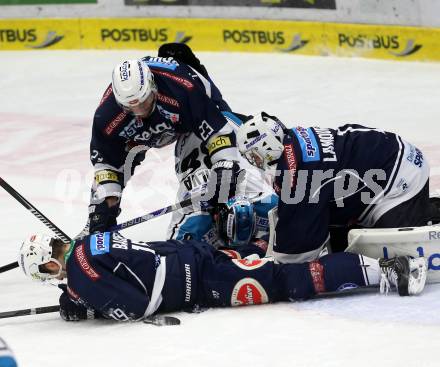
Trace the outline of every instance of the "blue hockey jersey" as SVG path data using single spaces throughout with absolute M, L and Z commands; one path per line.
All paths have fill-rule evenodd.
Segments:
M 338 290 L 343 284 L 350 283 L 360 286 L 367 285 L 362 269 L 359 265 L 362 257 L 354 254 L 343 253 L 316 262 L 301 264 L 275 264 L 271 258 L 260 258 L 252 253 L 256 247 L 252 245 L 235 249 L 215 250 L 211 245 L 195 241 L 135 242 L 125 238 L 118 233 L 106 232 L 89 236 L 71 243 L 70 250 L 66 253 L 67 289 L 70 299 L 85 307 L 93 309 L 106 318 L 122 321 L 138 320 L 157 312 L 167 312 L 181 310 L 190 310 L 196 305 L 203 307 L 222 307 L 248 305 L 308 298 L 319 292 Z
M 207 145 L 212 163 L 222 159 L 233 159 L 239 155 L 236 149 L 235 135 L 220 110 L 229 109 L 218 88 L 213 84 L 211 80 L 204 77 L 187 65 L 179 63 L 171 58 L 148 57 L 141 59 L 151 70 L 158 90 L 156 106 L 151 116 L 144 118 L 137 117 L 123 109 L 116 101 L 111 85 L 107 89 L 95 113 L 90 147 L 91 159 L 96 171 L 103 173 L 96 176 L 96 183 L 100 186 L 99 199 L 108 196 L 120 196 L 124 183 L 122 178 L 123 166 L 131 149 L 136 146 L 131 160 L 130 171 L 143 159 L 147 149 L 152 147 L 157 148 L 165 146 L 175 141 L 179 134 L 193 132 Z M 222 143 L 220 147 L 215 143 L 218 136 Z M 131 172 L 123 172 L 127 175 Z
M 335 129 L 315 127 L 308 128 L 298 127 L 288 130 L 284 139 L 284 151 L 277 168 L 281 172 L 275 181 L 275 190 L 280 196 L 278 208 L 278 222 L 276 228 L 276 242 L 273 249 L 276 254 L 286 254 L 291 257 L 289 262 L 300 262 L 316 259 L 329 237 L 328 224 L 345 225 L 368 221 L 368 217 L 375 204 L 395 186 L 395 180 L 402 161 L 405 144 L 399 136 L 395 134 L 359 125 L 345 125 Z

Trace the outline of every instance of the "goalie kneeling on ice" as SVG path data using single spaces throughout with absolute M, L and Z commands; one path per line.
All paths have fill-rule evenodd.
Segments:
M 440 283 L 440 225 L 434 225 L 430 226 L 383 229 L 354 229 L 349 232 L 348 237 L 348 248 L 344 251 L 359 254 L 373 258 L 390 258 L 402 255 L 408 255 L 416 257 L 424 256 L 427 260 L 428 270 L 427 283 Z

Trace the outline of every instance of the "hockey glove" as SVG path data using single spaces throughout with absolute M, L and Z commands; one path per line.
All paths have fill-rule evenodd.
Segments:
M 239 179 L 241 171 L 237 162 L 233 161 L 221 160 L 215 163 L 214 163 L 211 169 L 211 173 L 208 180 L 207 190 L 205 197 L 209 205 L 215 206 L 219 203 L 226 203 L 228 199 L 236 194 L 237 185 L 239 184 Z
M 76 303 L 69 298 L 67 291 L 67 284 L 61 284 L 57 286 L 63 291 L 59 299 L 60 309 L 60 315 L 64 321 L 77 321 L 89 319 L 93 319 L 98 318 L 98 313 L 93 310 L 94 309 L 89 309 L 81 305 Z
M 167 43 L 159 47 L 158 54 L 159 57 L 173 57 L 176 61 L 184 63 L 192 67 L 206 78 L 209 78 L 208 73 L 206 69 L 200 62 L 200 61 L 194 54 L 189 46 L 183 43 Z
M 117 223 L 116 219 L 120 212 L 119 205 L 116 205 L 109 207 L 105 199 L 102 203 L 95 205 L 90 206 L 95 208 L 93 210 L 89 215 L 89 234 L 100 232 L 108 231 L 111 227 L 116 225 Z

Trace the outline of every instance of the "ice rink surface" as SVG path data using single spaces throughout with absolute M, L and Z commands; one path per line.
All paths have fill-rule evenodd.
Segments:
M 20 366 L 30 367 L 75 366 L 152 366 L 211 366 L 297 367 L 304 366 L 438 366 L 440 338 L 440 285 L 427 286 L 422 296 L 401 298 L 393 294 L 386 297 L 373 294 L 235 309 L 210 310 L 201 314 L 177 313 L 183 325 L 160 328 L 140 323 L 123 324 L 101 321 L 65 323 L 57 313 L 0 320 L 0 334 L 15 352 Z M 304 57 L 281 54 L 245 54 L 199 53 L 200 58 L 234 110 L 249 114 L 262 109 L 278 116 L 288 125 L 335 127 L 345 123 L 359 123 L 397 132 L 423 150 L 431 165 L 431 191 L 440 190 L 440 64 L 378 61 L 357 59 Z M 93 113 L 110 80 L 112 67 L 123 59 L 140 57 L 148 53 L 137 51 L 105 52 L 1 52 L 0 64 L 0 175 L 68 234 L 74 237 L 86 222 L 88 197 L 92 173 L 88 150 Z M 126 189 L 122 206 L 121 222 L 173 203 L 177 184 L 173 170 L 173 147 L 151 150 Z M 24 237 L 37 231 L 45 230 L 44 226 L 4 191 L 0 188 L 0 266 L 15 261 L 19 245 Z M 58 304 L 58 288 L 30 283 L 18 269 L 0 274 L 0 311 Z M 145 240 L 164 240 L 169 216 L 125 230 L 126 237 Z

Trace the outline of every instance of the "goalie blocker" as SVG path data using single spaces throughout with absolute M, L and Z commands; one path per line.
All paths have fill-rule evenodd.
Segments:
M 440 224 L 429 226 L 383 229 L 354 229 L 349 232 L 348 237 L 348 246 L 346 252 L 361 254 L 373 258 L 391 258 L 402 255 L 409 255 L 415 257 L 426 257 L 428 269 L 427 283 L 440 283 Z

